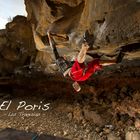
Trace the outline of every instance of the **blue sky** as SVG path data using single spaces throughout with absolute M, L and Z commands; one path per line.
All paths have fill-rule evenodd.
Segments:
M 27 15 L 25 9 L 24 0 L 0 0 L 0 29 L 1 29 L 5 28 L 5 24 L 8 22 L 8 18 L 10 17 L 12 18 L 17 15 L 22 15 L 26 16 Z

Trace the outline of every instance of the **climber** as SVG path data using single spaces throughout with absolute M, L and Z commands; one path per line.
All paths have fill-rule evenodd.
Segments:
M 116 60 L 103 60 L 95 59 L 90 62 L 86 64 L 85 62 L 86 56 L 86 52 L 87 54 L 88 49 L 90 49 L 93 44 L 92 43 L 89 39 L 90 34 L 86 31 L 84 36 L 84 40 L 82 44 L 82 47 L 74 63 L 70 62 L 69 62 L 62 57 L 60 57 L 57 51 L 55 42 L 51 36 L 49 32 L 48 35 L 48 37 L 50 45 L 52 48 L 54 55 L 55 55 L 56 63 L 60 69 L 64 76 L 69 75 L 74 82 L 73 84 L 73 88 L 78 92 L 82 89 L 81 88 L 79 84 L 80 82 L 85 81 L 93 74 L 97 71 L 101 70 L 103 65 L 104 66 L 111 65 L 117 63 L 122 60 L 123 55 L 120 53 L 117 58 Z

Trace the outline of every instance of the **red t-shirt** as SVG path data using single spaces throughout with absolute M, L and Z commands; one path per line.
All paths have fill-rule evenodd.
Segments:
M 101 70 L 101 66 L 102 67 L 99 63 L 99 59 L 96 59 L 90 62 L 86 65 L 83 63 L 78 63 L 78 61 L 76 60 L 71 69 L 70 74 L 71 79 L 78 82 L 79 81 L 84 81 L 88 79 L 92 74 L 99 70 Z

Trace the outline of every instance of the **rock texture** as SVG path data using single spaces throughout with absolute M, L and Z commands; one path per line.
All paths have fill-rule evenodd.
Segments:
M 114 1 L 110 0 L 105 1 L 91 0 L 49 0 L 25 0 L 26 9 L 28 14 L 27 18 L 20 16 L 16 16 L 11 22 L 6 25 L 6 29 L 0 31 L 0 60 L 3 62 L 0 66 L 0 72 L 4 74 L 5 73 L 10 73 L 18 67 L 28 65 L 32 63 L 37 64 L 37 66 L 41 66 L 42 70 L 48 73 L 53 72 L 59 69 L 54 65 L 55 61 L 54 56 L 50 47 L 48 43 L 47 32 L 48 30 L 52 33 L 57 45 L 58 50 L 62 56 L 65 55 L 67 59 L 71 60 L 75 58 L 80 48 L 80 46 L 84 32 L 87 30 L 93 35 L 92 41 L 94 41 L 93 50 L 90 50 L 88 54 L 88 59 L 92 59 L 96 53 L 99 54 L 105 54 L 111 56 L 117 52 L 120 47 L 125 52 L 125 59 L 129 60 L 138 59 L 140 55 L 140 50 L 139 52 L 140 44 L 140 2 L 137 0 L 118 0 Z M 112 60 L 112 57 L 108 58 Z
M 0 100 L 15 100 L 26 97 L 27 101 L 31 101 L 31 104 L 37 103 L 41 101 L 50 101 L 51 105 L 50 111 L 39 118 L 29 118 L 23 119 L 12 117 L 4 116 L 5 112 L 2 112 L 0 119 L 0 127 L 3 128 L 11 127 L 17 129 L 29 131 L 29 130 L 41 133 L 49 132 L 52 135 L 62 136 L 71 139 L 86 139 L 93 140 L 94 138 L 99 139 L 114 139 L 126 138 L 126 140 L 135 139 L 139 139 L 140 121 L 140 99 L 139 95 L 140 71 L 139 72 L 140 64 L 140 50 L 140 0 L 83 0 L 25 0 L 26 8 L 28 13 L 28 17 L 16 16 L 11 22 L 6 25 L 6 29 L 0 31 Z M 116 53 L 121 48 L 125 53 L 125 60 L 121 64 L 117 64 L 109 67 L 105 67 L 102 71 L 96 73 L 87 81 L 82 85 L 81 83 L 82 91 L 78 94 L 74 94 L 74 90 L 72 88 L 72 81 L 68 77 L 64 78 L 60 75 L 45 75 L 40 71 L 42 70 L 46 73 L 52 73 L 58 71 L 58 68 L 54 65 L 55 61 L 52 51 L 48 43 L 47 31 L 51 32 L 57 44 L 58 51 L 70 60 L 77 56 L 82 39 L 82 36 L 86 29 L 95 37 L 91 40 L 94 41 L 93 49 L 88 52 L 89 60 L 96 54 L 105 54 L 112 58 L 112 54 Z M 11 73 L 16 75 L 7 77 L 1 77 Z M 0 132 L 0 135 L 5 134 L 4 132 Z M 125 131 L 127 127 L 131 130 Z M 129 128 L 129 126 L 134 126 L 134 130 L 133 127 Z M 14 130 L 10 132 L 15 132 Z
M 45 36 L 47 31 L 49 31 L 55 34 L 65 34 L 69 36 L 69 40 L 66 45 L 66 49 L 70 44 L 71 50 L 73 45 L 75 48 L 86 29 L 87 31 L 88 29 L 90 33 L 94 35 L 94 41 L 95 39 L 94 47 L 100 51 L 105 48 L 110 47 L 108 48 L 114 50 L 123 45 L 130 44 L 140 41 L 140 2 L 137 0 L 114 0 L 116 1 L 109 0 L 105 1 L 101 0 L 100 1 L 96 0 L 68 0 L 70 1 L 64 0 L 39 0 L 41 1 L 35 0 L 25 0 L 26 7 L 28 15 L 28 20 L 30 20 L 32 24 L 35 24 L 35 28 L 36 32 L 40 34 L 41 36 Z M 56 40 L 64 45 L 63 40 L 62 42 L 60 37 Z
M 75 93 L 72 87 L 72 81 L 67 78 L 64 78 L 60 75 L 45 75 L 39 72 L 28 74 L 28 77 L 20 76 L 19 75 L 9 78 L 0 78 L 0 102 L 12 100 L 12 104 L 7 111 L 1 111 L 0 118 L 0 128 L 3 129 L 8 128 L 12 128 L 18 130 L 23 130 L 27 132 L 34 132 L 40 134 L 46 134 L 69 139 L 70 140 L 80 140 L 78 139 L 89 140 L 139 140 L 140 134 L 140 120 L 139 122 L 140 114 L 139 104 L 140 96 L 139 98 L 140 90 L 139 86 L 140 80 L 140 75 L 139 66 L 135 66 L 131 64 L 132 65 L 126 67 L 122 66 L 114 69 L 105 70 L 97 75 L 93 75 L 93 77 L 81 85 L 82 90 L 78 93 Z M 0 139 L 4 140 L 3 134 L 8 135 L 8 134 L 13 138 L 18 139 L 18 137 L 13 137 L 25 134 L 25 139 L 27 133 L 21 133 L 16 131 L 3 131 L 5 132 L 0 132 Z M 26 105 L 18 111 L 17 109 L 18 105 L 20 101 L 25 101 Z M 36 105 L 42 106 L 34 109 L 31 107 L 30 111 L 24 109 L 29 105 L 33 106 Z M 49 103 L 49 110 L 45 111 L 41 109 L 43 105 Z M 7 115 L 13 113 L 17 115 L 13 116 Z M 37 139 L 43 140 L 42 135 Z M 13 134 L 11 136 L 10 132 Z M 49 138 L 44 137 L 45 139 Z M 30 135 L 32 133 L 28 133 Z
M 34 57 L 36 56 L 36 51 L 34 41 L 30 24 L 25 17 L 20 16 L 16 16 L 13 20 L 6 25 L 6 29 L 0 30 L 0 59 L 2 63 L 0 65 L 0 74 L 3 74 L 1 75 L 12 73 L 17 69 L 23 66 L 28 65 L 32 62 L 34 61 Z

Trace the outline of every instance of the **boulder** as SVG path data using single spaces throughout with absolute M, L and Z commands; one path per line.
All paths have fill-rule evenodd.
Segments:
M 46 35 L 46 31 L 48 30 L 56 34 L 70 34 L 74 32 L 81 37 L 86 30 L 89 30 L 91 34 L 95 35 L 95 41 L 94 45 L 100 48 L 107 46 L 111 48 L 116 46 L 118 47 L 123 44 L 132 43 L 132 42 L 140 40 L 140 6 L 140 2 L 136 0 L 123 0 L 125 1 L 118 0 L 114 1 L 110 0 L 105 1 L 101 0 L 102 1 L 94 0 L 75 0 L 77 1 L 72 0 L 68 1 L 64 0 L 60 1 L 61 0 L 44 0 L 36 1 L 30 0 L 25 0 L 25 3 L 28 15 L 28 19 L 34 24 L 36 25 L 36 31 L 43 36 Z
M 1 75 L 6 74 L 13 73 L 15 69 L 16 69 L 25 65 L 30 65 L 31 61 L 34 61 L 34 59 L 36 56 L 36 50 L 34 42 L 34 40 L 31 27 L 29 22 L 27 21 L 26 17 L 20 16 L 15 16 L 11 22 L 7 23 L 6 28 L 7 29 L 1 30 L 0 31 L 0 58 L 2 63 L 0 65 L 0 73 Z

